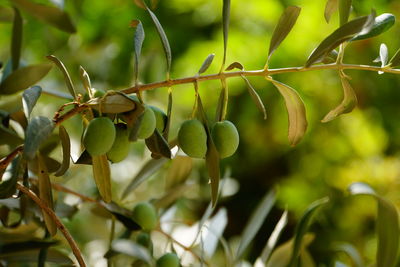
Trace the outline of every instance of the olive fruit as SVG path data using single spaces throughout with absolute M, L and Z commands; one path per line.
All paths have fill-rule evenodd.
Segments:
M 153 230 L 157 225 L 157 213 L 155 207 L 151 204 L 147 202 L 140 202 L 134 207 L 133 212 L 133 219 L 136 223 L 140 225 L 143 230 L 148 231 Z
M 129 152 L 129 134 L 126 125 L 122 123 L 119 123 L 115 125 L 116 133 L 115 139 L 113 144 L 111 148 L 107 153 L 107 157 L 111 162 L 116 163 L 121 161 L 126 158 Z
M 174 253 L 166 253 L 157 260 L 156 265 L 158 267 L 179 267 L 180 265 L 179 259 L 177 255 Z
M 239 135 L 237 130 L 234 124 L 230 121 L 224 120 L 225 121 L 216 122 L 212 128 L 211 134 L 215 145 L 218 151 L 221 158 L 225 158 L 230 156 L 234 154 L 238 147 L 239 143 Z
M 152 110 L 154 113 L 156 120 L 156 128 L 160 133 L 164 132 L 165 126 L 166 126 L 167 116 L 162 110 L 157 107 L 153 106 L 149 106 Z
M 178 133 L 178 142 L 181 149 L 189 156 L 195 158 L 204 158 L 206 154 L 207 150 L 207 134 L 205 129 L 203 125 L 200 121 L 196 119 L 191 119 L 193 120 L 188 120 L 182 123 Z
M 140 139 L 145 139 L 150 137 L 153 133 L 156 127 L 156 117 L 153 111 L 150 107 L 146 106 L 145 105 L 145 109 L 143 115 L 142 113 L 142 118 L 140 124 L 137 134 L 137 138 Z
M 104 96 L 106 92 L 104 90 L 92 88 L 91 90 L 94 98 L 99 97 L 100 97 Z M 88 93 L 86 91 L 85 95 L 84 93 L 83 102 L 86 102 L 90 100 Z
M 109 118 L 105 117 L 99 117 L 91 120 L 84 133 L 83 138 L 83 143 L 88 153 L 92 156 L 96 156 L 100 155 L 105 154 L 110 150 L 115 140 L 116 132 L 113 122 Z

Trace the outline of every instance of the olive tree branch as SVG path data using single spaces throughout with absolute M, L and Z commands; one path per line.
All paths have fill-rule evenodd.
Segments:
M 86 267 L 86 265 L 82 255 L 75 241 L 71 235 L 68 230 L 61 221 L 51 209 L 32 191 L 28 188 L 23 185 L 19 182 L 18 181 L 16 185 L 18 190 L 19 190 L 30 198 L 45 212 L 50 216 L 55 223 L 57 227 L 62 233 L 71 247 L 72 251 L 81 267 Z

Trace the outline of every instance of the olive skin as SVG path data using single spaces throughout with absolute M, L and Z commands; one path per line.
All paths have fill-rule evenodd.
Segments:
M 92 156 L 97 156 L 105 154 L 110 150 L 113 145 L 116 135 L 116 131 L 113 122 L 109 118 L 105 117 L 99 117 L 91 120 L 84 133 L 83 138 L 83 143 L 88 153 Z
M 155 207 L 151 204 L 147 202 L 140 202 L 134 207 L 133 212 L 133 220 L 142 227 L 142 229 L 146 231 L 150 231 L 154 229 L 157 225 L 158 221 L 157 213 Z
M 181 149 L 189 156 L 193 158 L 204 158 L 206 154 L 207 150 L 207 134 L 205 129 L 203 125 L 200 121 L 196 119 L 191 119 L 193 120 L 188 120 L 182 123 L 178 133 L 178 142 Z
M 239 143 L 239 135 L 237 130 L 234 124 L 229 121 L 225 120 L 220 122 L 216 122 L 213 127 L 211 133 L 213 140 L 218 152 L 219 152 L 220 158 L 225 158 L 230 156 L 234 154 L 238 147 Z
M 149 106 L 152 110 L 154 113 L 156 120 L 156 129 L 161 133 L 163 133 L 164 132 L 167 120 L 167 116 L 164 111 L 163 111 L 157 107 L 153 106 Z
M 126 158 L 129 153 L 130 146 L 129 139 L 129 134 L 126 125 L 122 123 L 120 123 L 115 125 L 116 132 L 116 136 L 113 144 L 111 148 L 107 153 L 107 157 L 111 162 L 116 163 L 121 161 Z
M 156 265 L 158 267 L 179 267 L 180 265 L 179 259 L 177 255 L 174 253 L 166 253 L 157 260 Z
M 150 137 L 153 133 L 156 127 L 156 117 L 153 110 L 149 107 L 145 105 L 145 108 L 137 134 L 137 138 L 140 139 L 145 139 Z

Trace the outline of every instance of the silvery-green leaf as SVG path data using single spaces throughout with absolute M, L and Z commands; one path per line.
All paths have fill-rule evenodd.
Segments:
M 140 58 L 143 41 L 144 41 L 145 37 L 143 26 L 140 20 L 135 20 L 131 22 L 131 27 L 135 27 L 136 28 L 134 36 L 134 45 L 135 65 L 133 77 L 136 85 L 138 80 L 139 66 Z
M 31 113 L 39 98 L 41 94 L 42 90 L 40 86 L 34 86 L 30 88 L 25 90 L 22 95 L 22 98 L 23 110 L 26 118 L 29 119 Z
M 375 17 L 374 22 L 370 30 L 367 32 L 362 33 L 358 34 L 349 41 L 353 41 L 362 40 L 374 37 L 381 34 L 385 32 L 392 27 L 395 23 L 395 16 L 389 13 L 385 13 Z
M 223 59 L 221 71 L 223 69 L 226 61 L 227 48 L 228 40 L 229 27 L 230 17 L 230 9 L 231 1 L 229 0 L 223 0 L 223 12 L 222 16 L 223 30 L 223 40 L 224 44 Z
M 381 66 L 382 68 L 387 65 L 388 59 L 388 49 L 387 47 L 383 42 L 380 46 L 379 58 L 380 58 Z M 379 71 L 378 74 L 382 74 L 385 72 Z
M 213 53 L 209 55 L 208 55 L 206 59 L 205 59 L 198 72 L 198 74 L 202 74 L 203 73 L 208 69 L 212 62 L 214 58 L 215 54 Z
M 64 65 L 58 58 L 53 55 L 48 56 L 46 57 L 53 62 L 60 70 L 63 73 L 66 84 L 70 94 L 71 94 L 74 99 L 76 98 L 76 94 L 73 83 L 67 70 Z
M 338 8 L 338 0 L 327 0 L 325 7 L 325 9 L 324 16 L 327 23 L 329 23 L 330 19 L 332 15 Z
M 46 117 L 38 116 L 40 117 L 35 117 L 30 121 L 26 130 L 25 138 L 24 151 L 24 155 L 29 159 L 33 159 L 40 145 L 49 138 L 54 128 L 54 124 L 51 120 Z

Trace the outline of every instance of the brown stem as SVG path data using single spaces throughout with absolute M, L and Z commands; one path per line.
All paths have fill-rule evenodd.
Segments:
M 21 146 L 16 147 L 11 153 L 2 159 L 0 161 L 0 171 L 5 170 L 7 167 L 12 161 L 23 149 L 23 145 L 19 145 Z M 0 176 L 0 180 L 1 182 L 1 178 Z
M 86 105 L 82 104 L 78 105 L 74 108 L 70 110 L 64 114 L 60 116 L 55 117 L 53 120 L 56 126 L 57 125 L 61 124 L 61 123 L 79 113 L 88 108 Z
M 88 202 L 96 203 L 97 204 L 101 206 L 103 206 L 100 202 L 95 199 L 89 197 L 81 194 L 63 186 L 61 184 L 53 183 L 51 185 L 54 190 L 67 193 L 73 195 L 74 195 L 78 197 L 82 200 Z
M 83 257 L 75 241 L 70 234 L 68 230 L 61 221 L 56 215 L 53 210 L 50 209 L 35 193 L 25 186 L 18 182 L 17 185 L 17 189 L 19 190 L 30 198 L 44 211 L 50 216 L 55 223 L 57 227 L 62 233 L 66 239 L 70 246 L 78 262 L 81 267 L 86 267 Z

